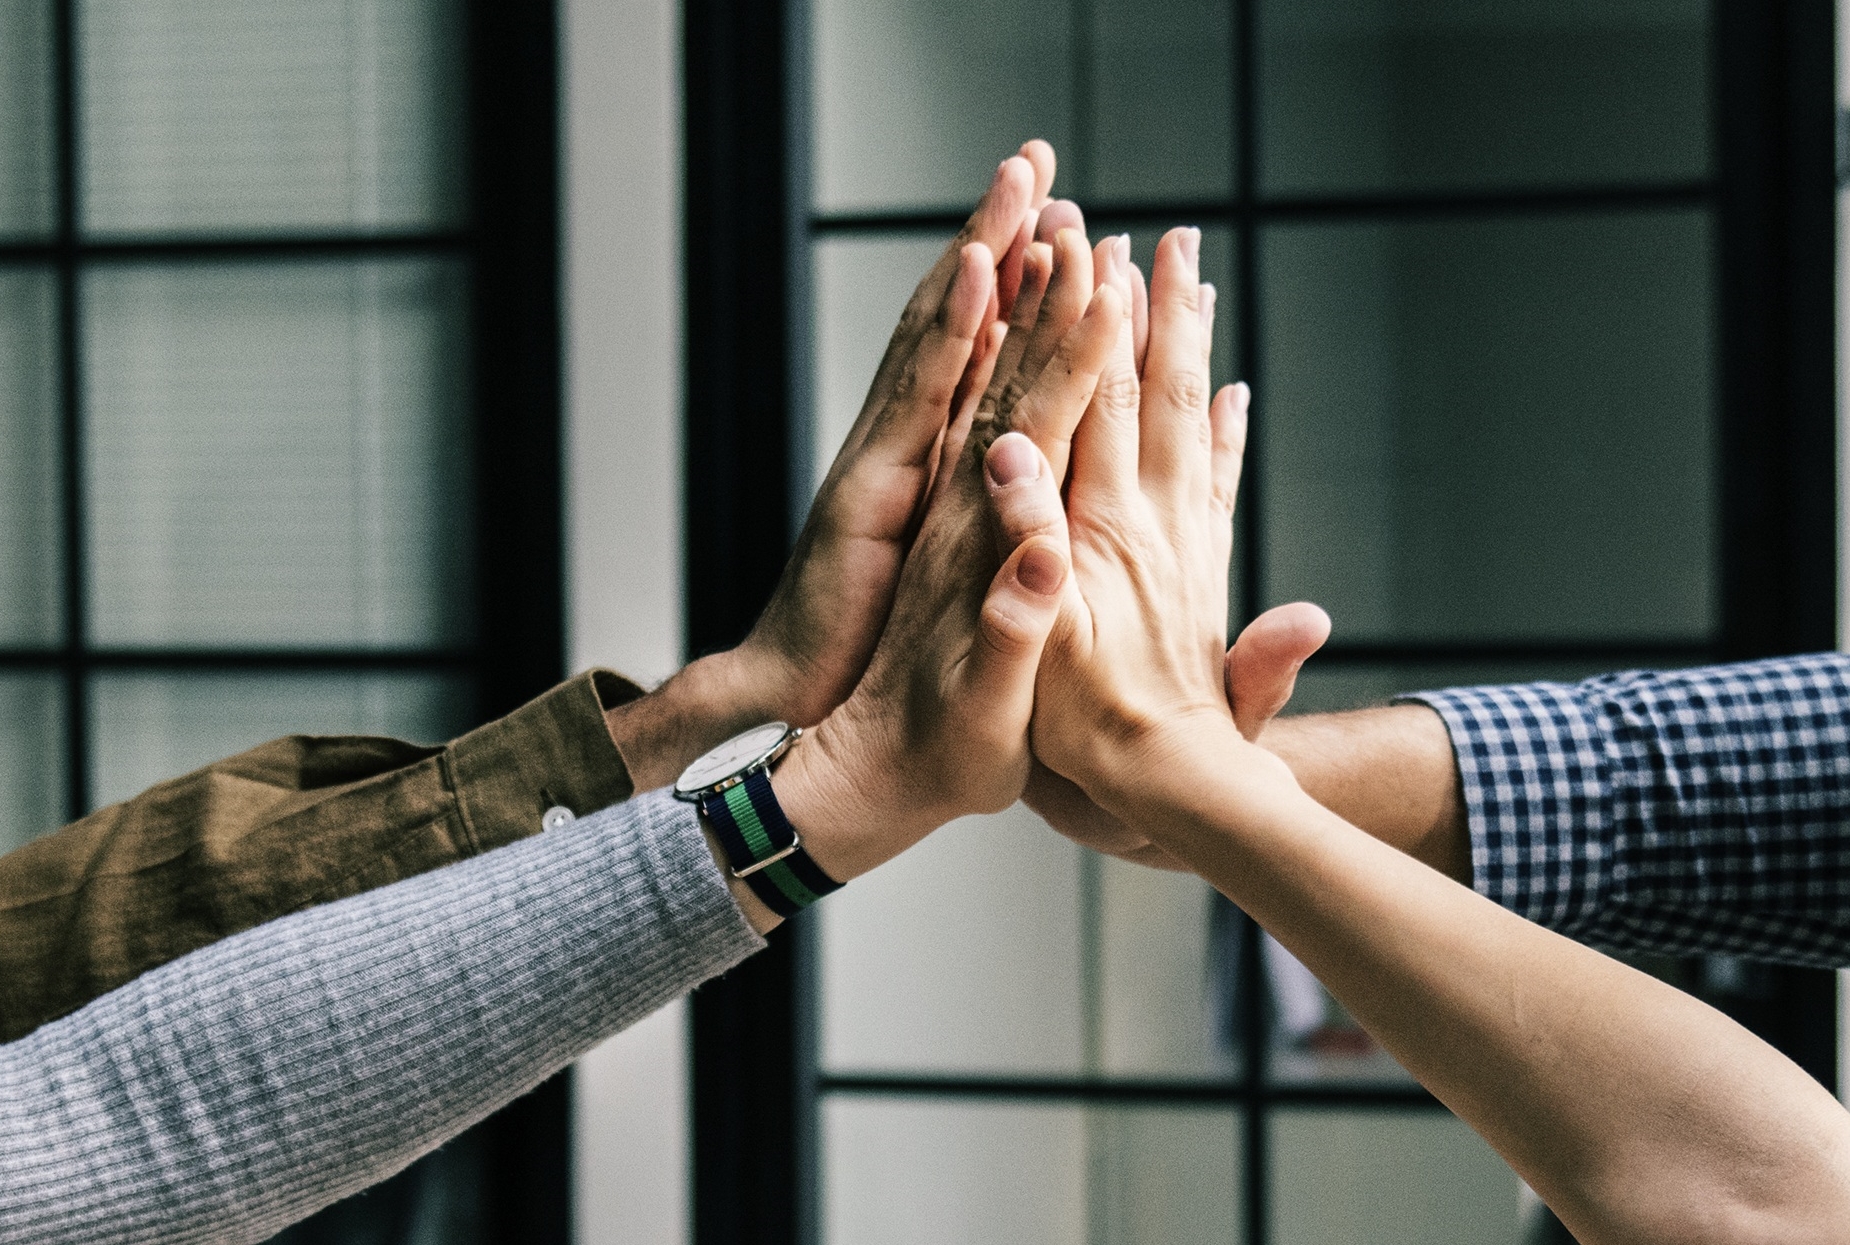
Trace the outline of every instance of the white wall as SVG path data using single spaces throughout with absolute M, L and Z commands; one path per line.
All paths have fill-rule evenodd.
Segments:
M 644 682 L 655 682 L 679 667 L 682 645 L 680 446 L 680 117 L 678 5 L 671 0 L 567 0 L 561 12 L 566 362 L 569 649 L 572 666 L 608 665 Z M 576 1067 L 574 1125 L 576 1239 L 582 1245 L 680 1245 L 689 1238 L 686 1020 L 678 1003 L 593 1051 Z

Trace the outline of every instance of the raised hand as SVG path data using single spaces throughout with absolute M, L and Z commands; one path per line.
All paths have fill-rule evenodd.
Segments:
M 736 678 L 767 697 L 758 714 L 807 725 L 818 721 L 847 696 L 865 669 L 889 610 L 956 405 L 984 388 L 996 358 L 997 316 L 1005 310 L 998 292 L 998 265 L 1003 285 L 1019 285 L 1025 253 L 1054 172 L 1054 152 L 1044 143 L 1034 141 L 1003 163 L 977 209 L 912 295 L 890 342 L 862 409 L 817 494 L 773 600 L 733 659 L 745 667 Z
M 1199 233 L 1173 229 L 1158 246 L 1150 286 L 1150 329 L 1141 377 L 1132 327 L 1127 320 L 1086 417 L 1075 434 L 1068 506 L 1075 571 L 1061 619 L 1043 659 L 1033 734 L 1035 755 L 1110 813 L 1117 784 L 1138 767 L 1163 766 L 1159 752 L 1179 740 L 1239 741 L 1224 681 L 1227 564 L 1231 549 L 1233 507 L 1243 448 L 1247 391 L 1231 385 L 1209 401 L 1208 334 L 1198 265 Z M 1228 729 L 1193 729 L 1205 721 Z
M 1002 809 L 1019 798 L 1030 768 L 1028 733 L 1041 647 L 1058 611 L 1069 576 L 1065 517 L 1053 468 L 1033 441 L 1019 434 L 1002 436 L 983 456 L 973 444 L 940 481 L 901 575 L 893 609 L 865 674 L 850 697 L 789 754 L 777 771 L 777 790 L 788 815 L 815 843 L 811 853 L 829 874 L 843 881 L 895 855 L 937 826 L 958 816 Z M 1079 418 L 1112 350 L 1124 315 L 1121 293 L 1108 287 L 1097 292 L 1026 398 Z

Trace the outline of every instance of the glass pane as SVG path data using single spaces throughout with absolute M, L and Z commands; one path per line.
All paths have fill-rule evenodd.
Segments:
M 1083 1071 L 1085 1054 L 1079 850 L 1021 805 L 1002 814 L 957 820 L 820 907 L 821 1059 L 827 1070 L 1074 1075 Z
M 55 160 L 51 4 L 46 0 L 0 0 L 0 238 L 50 233 L 55 222 Z
M 1374 0 L 1268 0 L 1260 5 L 1260 175 L 1264 193 L 1274 196 L 1673 181 L 1701 178 L 1708 170 L 1707 5 L 1700 0 Z
M 1133 0 L 1094 0 L 1091 14 L 1089 96 L 1085 119 L 1093 137 L 1091 151 L 1060 152 L 1074 176 L 1067 191 L 1107 203 L 1227 198 L 1234 190 L 1232 5 L 1225 0 L 1175 0 L 1158 6 Z
M 1197 877 L 1146 868 L 1101 856 L 1098 889 L 1099 1071 L 1129 1077 L 1222 1079 L 1235 1073 L 1238 1064 L 1213 1011 L 1210 975 L 1222 967 L 1212 937 L 1211 920 L 1216 894 Z
M 907 235 L 881 238 L 850 237 L 822 239 L 813 248 L 814 318 L 814 408 L 811 434 L 812 488 L 820 483 L 854 423 L 898 319 L 915 287 L 944 249 L 949 235 Z
M 61 681 L 55 674 L 0 674 L 0 855 L 62 825 L 65 820 L 65 789 L 67 777 L 64 747 L 65 722 Z
M 1709 227 L 1703 212 L 1668 211 L 1532 219 L 1270 227 L 1262 238 L 1266 336 L 1258 411 L 1268 602 L 1313 599 L 1331 611 L 1339 640 L 1706 640 L 1716 625 Z
M 87 439 L 92 640 L 101 645 L 236 646 L 428 645 L 467 640 L 469 626 L 469 458 L 463 364 L 464 282 L 458 266 L 408 260 L 342 264 L 130 266 L 95 269 L 84 280 L 89 424 Z
M 979 0 L 820 0 L 811 7 L 812 41 L 813 204 L 822 213 L 960 207 L 973 202 L 992 178 L 996 165 L 1029 138 L 1042 137 L 1064 151 L 1072 134 L 1072 5 L 1066 0 L 1025 0 L 1002 6 Z
M 948 1241 L 1018 1245 L 1203 1245 L 1237 1239 L 1239 1227 L 1239 1115 L 1225 1108 L 1087 1108 L 1082 1106 L 835 1096 L 824 1102 L 825 1240 L 856 1245 L 934 1245 Z
M 1273 1245 L 1516 1245 L 1520 1239 L 1518 1178 L 1469 1127 L 1443 1111 L 1398 1111 L 1278 1110 L 1270 1118 L 1272 1226 Z
M 462 7 L 433 0 L 301 0 L 285 5 L 255 5 L 227 0 L 84 0 L 78 24 L 81 42 L 83 226 L 91 232 L 269 233 L 305 229 L 388 229 L 456 223 L 463 216 Z
M 287 734 L 367 734 L 439 743 L 470 727 L 471 691 L 466 677 L 427 673 L 221 673 L 113 672 L 93 676 L 88 693 L 93 732 L 92 797 L 98 806 L 130 797 L 160 782 Z
M 57 402 L 56 289 L 51 273 L 34 269 L 0 269 L 0 531 L 7 535 L 0 543 L 0 645 L 40 646 L 57 643 L 62 629 L 59 441 Z
M 1224 1245 L 1239 1238 L 1241 1223 L 1241 1115 L 1233 1109 L 1212 1107 L 1177 1108 L 1089 1108 L 1085 1114 L 1091 1177 L 1087 1201 L 1090 1245 Z
M 938 1245 L 953 1241 L 971 1245 L 1079 1245 L 1086 1240 L 1086 1134 L 1084 1109 L 1077 1106 L 872 1098 L 834 1096 L 823 1103 L 824 1239 L 832 1245 Z

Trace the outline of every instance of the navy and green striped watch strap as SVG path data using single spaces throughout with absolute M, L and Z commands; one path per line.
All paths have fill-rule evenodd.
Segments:
M 735 875 L 745 880 L 764 903 L 782 918 L 790 916 L 839 888 L 843 885 L 827 876 L 802 847 L 795 828 L 789 823 L 776 799 L 767 773 L 759 769 L 723 791 L 703 794 L 699 804 L 726 853 Z

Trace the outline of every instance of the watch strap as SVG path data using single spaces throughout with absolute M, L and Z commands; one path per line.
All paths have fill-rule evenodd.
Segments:
M 698 804 L 720 842 L 734 875 L 747 883 L 763 902 L 780 917 L 789 917 L 842 886 L 830 877 L 811 859 L 777 800 L 767 772 L 758 768 L 722 790 L 704 792 Z

